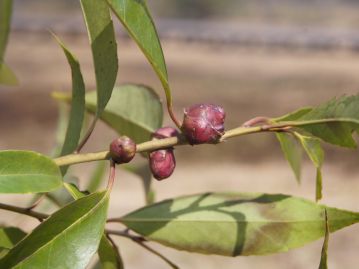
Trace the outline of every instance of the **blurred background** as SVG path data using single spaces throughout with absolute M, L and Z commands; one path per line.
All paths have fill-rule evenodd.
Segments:
M 222 105 L 227 113 L 226 129 L 235 128 L 254 116 L 279 116 L 303 106 L 315 105 L 337 96 L 356 94 L 359 90 L 359 0 L 254 0 L 250 1 L 234 0 L 221 1 L 209 0 L 147 0 L 153 14 L 161 39 L 173 92 L 176 114 L 181 118 L 183 108 L 195 103 L 211 102 Z M 61 90 L 68 91 L 71 87 L 71 74 L 64 55 L 50 35 L 48 29 L 59 35 L 79 59 L 88 90 L 95 87 L 91 53 L 78 1 L 68 0 L 58 1 L 14 0 L 13 26 L 5 59 L 20 79 L 20 87 L 0 87 L 0 118 L 1 128 L 0 149 L 27 149 L 49 154 L 54 146 L 59 105 L 50 96 L 51 92 Z M 165 182 L 153 182 L 157 201 L 184 194 L 211 191 L 248 191 L 291 194 L 313 199 L 315 194 L 315 168 L 304 158 L 302 184 L 298 185 L 280 150 L 279 145 L 272 134 L 261 134 L 233 139 L 218 146 L 182 147 L 176 149 L 177 168 L 173 176 Z M 173 250 L 155 244 L 151 245 L 166 254 L 182 268 L 286 268 L 318 268 L 322 239 L 303 248 L 272 256 L 227 258 L 186 253 Z M 359 185 L 359 151 L 345 150 L 326 145 L 326 162 L 323 169 L 324 182 L 323 203 L 336 207 L 359 211 L 358 197 Z M 129 82 L 145 83 L 153 87 L 164 98 L 160 83 L 146 60 L 115 19 L 118 42 L 119 65 L 118 84 Z M 359 247 L 359 225 L 338 232 L 330 238 L 329 268 L 357 268 L 357 251 Z M 140 180 L 125 171 L 120 171 L 110 208 L 110 216 L 119 216 L 144 204 Z M 121 239 L 119 245 L 127 268 L 168 268 L 164 263 L 132 243 Z M 116 134 L 100 123 L 84 151 L 104 150 Z M 0 212 L 0 222 L 16 224 L 20 222 L 25 230 L 31 229 L 35 223 L 13 214 Z M 73 170 L 84 187 L 93 165 L 76 165 Z M 7 202 L 26 203 L 22 196 L 1 196 L 0 201 Z M 171 124 L 166 115 L 165 124 Z

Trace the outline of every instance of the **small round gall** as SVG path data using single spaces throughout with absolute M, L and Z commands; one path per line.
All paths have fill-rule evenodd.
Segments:
M 113 140 L 110 145 L 110 155 L 113 161 L 118 164 L 131 162 L 130 161 L 132 160 L 136 153 L 136 145 L 134 141 L 128 137 L 126 136 L 122 136 L 118 138 Z
M 160 180 L 166 179 L 167 178 L 171 176 L 176 166 L 175 155 L 174 157 L 173 149 L 160 149 L 162 150 L 157 150 L 150 153 L 149 156 L 149 162 L 151 171 L 155 179 Z

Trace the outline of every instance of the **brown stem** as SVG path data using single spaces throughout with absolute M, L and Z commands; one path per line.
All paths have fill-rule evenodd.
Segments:
M 121 231 L 109 230 L 105 230 L 107 234 L 111 234 L 120 236 L 125 237 L 130 239 L 136 243 L 140 246 L 144 248 L 148 251 L 162 259 L 165 262 L 171 267 L 174 269 L 179 269 L 179 267 L 164 256 L 160 253 L 155 250 L 143 242 L 147 240 L 144 237 L 131 235 L 128 231 Z
M 26 208 L 27 210 L 31 210 L 37 207 L 43 200 L 46 196 L 46 194 L 40 194 L 40 195 L 35 201 L 32 205 Z
M 32 209 L 28 210 L 27 208 L 23 208 L 6 204 L 0 203 L 0 209 L 6 210 L 25 215 L 38 219 L 41 222 L 45 219 L 49 217 L 49 215 L 31 210 Z

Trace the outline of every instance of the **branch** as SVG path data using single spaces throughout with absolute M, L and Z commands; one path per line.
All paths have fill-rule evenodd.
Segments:
M 223 142 L 230 138 L 251 134 L 265 132 L 280 132 L 287 131 L 292 128 L 313 125 L 329 123 L 342 122 L 353 123 L 355 120 L 347 119 L 323 119 L 319 120 L 297 121 L 291 121 L 272 124 L 260 125 L 262 126 L 248 127 L 243 126 L 230 130 L 226 131 L 218 143 Z M 102 160 L 106 160 L 110 159 L 109 151 L 103 151 L 99 152 L 80 154 L 72 154 L 53 159 L 58 166 L 62 166 L 81 163 Z M 148 141 L 137 145 L 137 153 L 144 152 L 152 151 L 160 149 L 183 145 L 188 145 L 188 143 L 183 135 L 178 135 L 180 136 L 168 138 Z M 359 124 L 359 122 L 354 122 Z
M 38 219 L 41 222 L 45 219 L 49 217 L 49 215 L 34 211 L 30 209 L 24 208 L 19 207 L 0 203 L 0 209 L 6 210 L 25 215 Z

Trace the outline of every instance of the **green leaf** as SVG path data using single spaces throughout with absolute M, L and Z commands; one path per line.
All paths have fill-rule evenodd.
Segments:
M 10 249 L 24 237 L 26 236 L 26 233 L 20 229 L 16 227 L 2 227 L 4 228 L 0 228 L 0 248 Z
M 109 269 L 113 268 L 115 269 L 119 269 L 123 268 L 123 264 L 120 256 L 116 249 L 113 248 L 113 247 L 105 235 L 102 235 L 102 236 L 98 250 L 100 261 L 101 264 L 103 269 Z M 74 199 L 79 199 L 87 195 L 83 192 L 82 192 L 73 184 L 64 183 L 64 187 L 67 189 Z
M 172 104 L 172 98 L 168 80 L 166 65 L 162 49 L 155 25 L 152 19 L 145 0 L 106 0 L 113 11 L 130 35 L 140 48 L 149 61 L 159 78 L 165 91 L 167 102 L 171 107 Z
M 327 209 L 331 233 L 353 224 L 359 222 L 359 213 L 352 212 L 324 206 L 301 198 L 297 198 L 285 195 L 240 193 L 236 194 L 220 193 L 206 193 L 168 200 L 148 206 L 128 214 L 120 219 L 127 227 L 142 235 L 149 240 L 155 241 L 176 249 L 207 254 L 215 254 L 228 256 L 249 255 L 264 255 L 282 252 L 305 245 L 324 236 L 324 209 Z
M 121 135 L 126 135 L 132 138 L 137 143 L 148 141 L 154 131 L 162 126 L 163 114 L 162 105 L 157 94 L 150 88 L 145 86 L 128 84 L 123 86 L 115 87 L 113 92 L 112 97 L 100 118 Z M 96 92 L 90 92 L 86 94 L 86 108 L 91 114 L 96 112 Z M 55 98 L 60 100 L 69 101 L 71 97 L 61 94 L 56 94 Z
M 73 152 L 77 147 L 80 137 L 82 127 L 84 119 L 85 109 L 85 86 L 81 71 L 79 62 L 71 52 L 67 49 L 62 41 L 55 35 L 54 36 L 56 40 L 63 50 L 66 57 L 71 68 L 72 78 L 72 87 L 71 110 L 65 138 L 63 146 L 61 152 L 61 156 L 69 154 Z M 61 171 L 64 176 L 69 166 L 61 167 Z
M 123 269 L 124 267 L 121 257 L 117 251 L 112 245 L 109 240 L 104 234 L 101 239 L 101 240 L 98 252 L 101 265 L 101 269 Z
M 297 182 L 300 183 L 301 179 L 301 169 L 302 151 L 297 142 L 290 134 L 276 132 L 276 136 L 280 143 L 282 151 L 283 151 L 284 155 L 291 167 L 295 175 Z
M 112 91 L 116 80 L 118 69 L 117 46 L 115 36 L 113 23 L 110 16 L 110 11 L 105 1 L 89 0 L 80 0 L 84 16 L 92 50 L 95 70 L 97 90 L 97 110 L 96 115 L 99 116 L 103 111 L 111 97 Z
M 33 193 L 48 192 L 56 189 L 62 187 L 62 177 L 58 166 L 49 158 L 35 152 L 27 151 L 8 150 L 6 151 L 0 151 L 0 193 Z
M 42 223 L 30 234 L 17 244 L 14 248 L 9 251 L 7 255 L 0 260 L 0 268 L 57 268 L 70 269 L 85 268 L 93 255 L 96 251 L 98 246 L 105 226 L 109 197 L 108 193 L 104 191 L 92 194 L 76 201 L 57 211 Z
M 315 166 L 317 171 L 316 182 L 316 199 L 317 201 L 321 199 L 322 197 L 322 177 L 321 168 L 324 161 L 324 152 L 321 146 L 320 141 L 319 139 L 311 136 L 305 135 L 303 135 L 297 132 L 294 132 L 295 135 L 300 142 L 308 156 Z
M 282 121 L 291 121 L 296 120 L 300 118 L 311 111 L 313 109 L 309 107 L 303 107 L 305 108 L 301 108 L 295 111 L 280 117 L 272 119 L 272 120 L 277 122 Z
M 12 13 L 12 9 L 13 1 L 11 0 L 1 0 L 0 3 L 0 65 L 2 62 L 3 64 L 5 51 L 8 40 L 10 28 L 11 19 Z
M 328 122 L 307 125 L 298 127 L 329 143 L 344 147 L 355 148 L 356 144 L 352 136 L 352 133 L 359 130 L 359 94 L 354 96 L 346 96 L 334 99 L 315 108 L 295 120 L 296 123 L 317 120 L 321 120 L 323 121 L 328 120 Z
M 327 261 L 328 257 L 328 252 L 329 234 L 330 232 L 328 222 L 327 211 L 325 211 L 325 237 L 322 249 L 321 256 L 321 260 L 320 262 L 319 269 L 328 269 Z
M 1 63 L 0 61 L 0 84 L 10 86 L 15 86 L 19 84 L 15 74 L 13 72 L 5 63 Z

